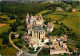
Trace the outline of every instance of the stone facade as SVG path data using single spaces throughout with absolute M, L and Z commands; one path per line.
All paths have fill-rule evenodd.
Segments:
M 44 21 L 41 15 L 39 16 L 31 16 L 33 15 L 29 16 L 28 12 L 27 14 L 26 18 L 27 30 L 29 35 L 32 31 L 32 27 L 35 26 L 40 26 L 41 25 L 42 26 L 44 22 Z
M 32 31 L 32 36 L 33 38 L 42 39 L 45 37 L 45 29 L 44 31 L 42 27 L 35 27 Z
M 34 25 L 40 26 L 41 25 L 45 22 L 44 21 L 41 15 L 39 16 L 31 16 L 33 15 L 29 16 L 28 12 L 27 14 L 26 19 L 26 24 L 28 24 L 29 26 L 29 24 L 33 26 Z
M 52 32 L 53 30 L 54 25 L 51 21 L 50 24 L 48 21 L 47 30 L 47 31 Z

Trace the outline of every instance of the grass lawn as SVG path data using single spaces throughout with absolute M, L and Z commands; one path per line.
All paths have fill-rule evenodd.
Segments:
M 3 18 L 9 19 L 7 18 L 10 18 L 6 15 L 1 15 L 0 17 Z
M 2 45 L 2 41 L 3 41 L 0 37 L 0 47 Z
M 2 49 L 1 48 L 0 53 L 2 56 L 7 55 L 5 56 L 10 56 L 14 55 L 15 56 L 15 55 L 17 51 L 17 50 L 11 47 L 6 47 L 8 48 Z
M 13 23 L 17 20 L 15 19 L 8 21 L 8 23 Z
M 78 35 L 76 36 L 80 36 L 79 26 L 80 22 L 79 18 L 80 12 L 54 12 L 56 13 L 52 13 L 44 16 L 44 17 L 51 18 L 53 20 L 60 20 L 62 21 L 58 21 L 60 22 L 58 23 L 63 22 L 63 24 L 64 24 L 70 28 L 74 29 L 73 30 L 73 32 L 74 32 Z M 58 29 L 58 25 L 54 25 L 56 29 L 56 26 Z M 40 13 L 41 13 L 41 12 L 40 11 Z M 38 14 L 39 14 L 39 13 L 38 12 Z M 63 20 L 61 20 L 61 19 L 62 19 Z
M 0 22 L 0 27 L 4 26 L 5 25 L 7 24 L 1 23 Z
M 15 42 L 19 40 L 20 39 L 16 38 L 11 41 Z
M 36 14 L 38 17 L 38 15 L 42 15 L 42 13 L 50 12 L 52 10 L 43 10 L 45 11 L 41 11 L 41 12 Z
M 45 17 L 50 18 L 54 20 L 59 20 L 63 18 L 65 16 L 61 15 L 56 15 L 53 13 L 51 14 L 49 14 L 43 17 Z
M 9 24 L 7 24 L 1 27 L 0 28 L 0 34 L 4 32 L 8 32 L 7 31 L 9 28 Z
M 79 16 L 80 13 L 70 13 L 70 15 L 68 15 L 65 19 L 60 22 L 62 22 L 67 26 L 70 28 L 72 28 L 75 33 L 79 36 L 80 36 L 79 27 L 80 26 L 79 23 L 80 25 Z
M 15 55 L 17 51 L 17 50 L 12 47 L 5 47 L 7 46 L 2 44 L 2 39 L 0 37 L 0 44 L 1 48 L 0 53 L 2 56 L 6 55 L 7 56 Z

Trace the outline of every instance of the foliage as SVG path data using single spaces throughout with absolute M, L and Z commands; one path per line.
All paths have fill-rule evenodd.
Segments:
M 51 35 L 55 35 L 60 36 L 63 34 L 65 34 L 69 36 L 73 39 L 78 39 L 76 33 L 74 33 L 72 29 L 68 28 L 67 26 L 62 23 L 59 25 L 58 23 L 59 27 L 60 28 L 55 28 L 52 33 Z
M 3 41 L 2 42 L 3 45 L 8 45 L 9 41 L 8 36 L 11 30 L 9 29 L 8 31 L 1 34 L 0 37 L 2 37 Z
M 11 21 L 13 19 L 15 19 L 15 15 L 14 14 L 11 14 L 7 16 L 10 17 Z
M 6 37 L 4 37 L 3 40 L 2 44 L 5 45 L 7 45 L 9 43 L 9 39 Z M 4 38 L 5 38 L 5 39 L 4 40 Z
M 12 39 L 15 39 L 15 35 L 13 33 L 11 36 Z
M 29 12 L 29 13 L 34 15 L 35 14 L 41 11 L 46 9 L 48 5 L 49 6 L 48 2 L 47 5 L 45 2 L 44 4 L 38 3 L 26 3 L 14 2 L 0 2 L 0 4 L 2 7 L 1 8 L 1 12 L 14 14 L 18 15 L 18 16 L 23 18 L 24 17 L 25 17 L 26 13 Z M 22 15 L 23 15 L 23 16 L 22 16 Z
M 12 24 L 14 25 L 10 25 L 12 28 L 13 33 L 14 32 L 18 29 L 16 28 L 22 24 L 19 18 L 18 18 L 15 20 L 17 21 Z
M 76 44 L 76 47 L 79 48 L 80 48 L 80 41 L 78 40 Z
M 50 53 L 50 49 L 44 48 L 39 52 L 38 56 L 40 55 L 44 56 L 45 55 L 49 55 Z
M 46 43 L 47 45 L 51 45 L 53 43 L 51 41 Z
M 33 54 L 37 52 L 38 51 L 34 51 L 34 48 L 29 48 L 28 51 L 29 49 L 28 53 Z

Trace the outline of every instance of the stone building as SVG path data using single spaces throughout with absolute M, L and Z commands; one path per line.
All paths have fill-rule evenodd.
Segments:
M 47 31 L 52 32 L 53 30 L 53 28 L 54 26 L 52 22 L 49 23 L 48 21 L 47 30 Z
M 62 36 L 58 38 L 54 37 L 54 38 L 50 36 L 50 38 L 49 36 L 51 43 L 52 41 L 52 45 L 50 45 L 50 55 L 55 54 L 62 54 L 66 53 L 69 54 L 70 53 L 68 47 L 67 48 L 67 43 L 63 41 L 68 41 L 66 40 L 67 36 L 65 34 L 62 38 Z M 66 37 L 66 38 L 65 39 L 65 37 Z
M 28 12 L 26 18 L 27 30 L 28 34 L 31 34 L 32 30 L 32 27 L 35 26 L 40 26 L 41 25 L 42 26 L 44 22 L 44 21 L 41 15 L 39 16 L 31 16 L 33 15 L 29 16 Z
M 33 15 L 29 16 L 28 12 L 27 14 L 26 19 L 26 24 L 29 24 L 33 26 L 34 25 L 40 26 L 41 25 L 44 23 L 43 17 L 41 15 L 39 16 L 31 16 Z
M 45 31 L 41 26 L 39 27 L 35 27 L 32 31 L 32 38 L 36 38 L 42 40 L 45 36 Z

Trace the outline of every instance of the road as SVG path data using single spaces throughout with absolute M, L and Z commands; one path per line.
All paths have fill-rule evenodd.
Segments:
M 9 40 L 10 42 L 13 46 L 15 48 L 19 51 L 24 52 L 22 50 L 15 45 L 11 39 L 11 34 L 13 33 L 12 31 L 9 35 Z
M 9 40 L 13 47 L 19 51 L 24 52 L 23 50 L 22 50 L 14 44 L 11 38 L 11 34 L 13 33 L 12 31 L 9 35 Z M 43 47 L 41 47 L 36 54 L 29 54 L 28 52 L 26 56 L 37 56 L 40 51 L 41 51 Z

